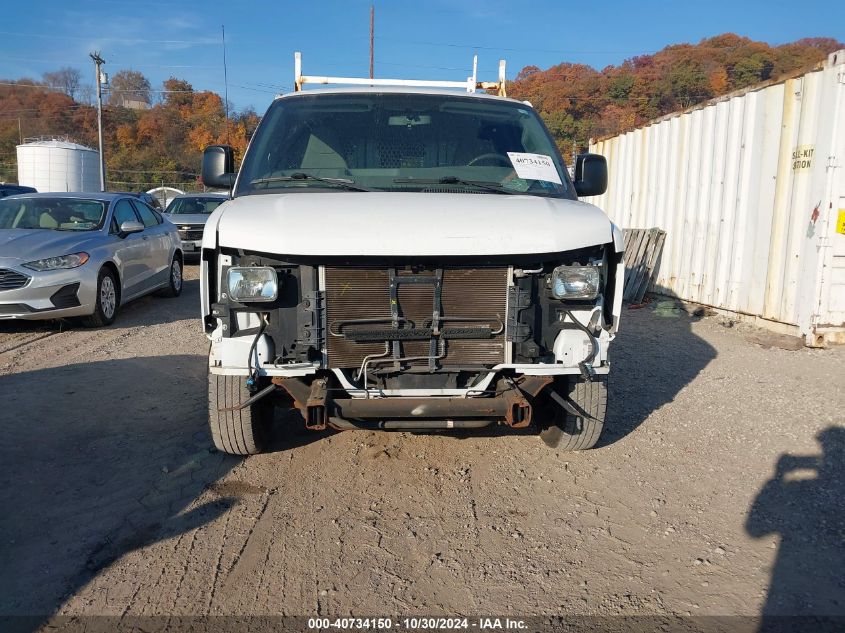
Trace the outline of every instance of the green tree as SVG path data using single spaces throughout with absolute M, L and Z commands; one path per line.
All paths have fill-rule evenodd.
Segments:
M 772 75 L 772 71 L 774 67 L 774 61 L 771 56 L 763 52 L 755 52 L 749 56 L 739 59 L 727 69 L 729 83 L 733 89 L 737 89 L 752 85 L 770 79 Z

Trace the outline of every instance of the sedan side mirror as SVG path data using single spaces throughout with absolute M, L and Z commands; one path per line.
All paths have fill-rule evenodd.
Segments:
M 576 159 L 574 183 L 575 190 L 579 197 L 584 196 L 591 196 L 604 194 L 607 189 L 608 175 L 606 158 L 601 155 L 589 153 L 578 155 Z
M 120 226 L 120 236 L 125 237 L 130 234 L 134 233 L 141 232 L 146 228 L 141 222 L 135 221 L 124 221 Z
M 215 145 L 207 147 L 204 151 L 202 161 L 201 176 L 202 182 L 209 187 L 230 189 L 234 183 L 236 175 L 234 165 L 234 152 L 231 146 L 225 145 Z

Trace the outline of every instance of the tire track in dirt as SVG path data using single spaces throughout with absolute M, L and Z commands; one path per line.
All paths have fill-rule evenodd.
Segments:
M 41 334 L 34 332 L 25 332 L 18 334 L 14 333 L 0 338 L 0 356 L 10 353 L 16 350 L 43 340 L 51 336 L 58 334 L 58 332 L 49 332 Z
M 199 322 L 199 300 L 198 269 L 189 266 L 185 272 L 186 281 L 182 295 L 174 299 L 149 296 L 141 298 L 121 307 L 114 325 L 105 328 L 85 329 L 63 321 L 23 321 L 11 323 L 0 322 L 0 376 L 20 372 L 71 364 L 99 357 L 118 357 L 163 355 L 187 351 L 191 353 L 204 353 L 207 344 Z
M 127 487 L 148 478 L 132 495 L 161 501 L 154 521 L 143 511 L 133 529 L 158 521 L 163 527 L 145 540 L 114 549 L 119 557 L 63 592 L 63 614 L 318 614 L 453 615 L 458 612 L 611 615 L 683 614 L 759 614 L 781 542 L 778 535 L 751 538 L 744 527 L 752 503 L 784 454 L 818 456 L 824 451 L 817 434 L 843 422 L 845 357 L 842 352 L 761 350 L 716 323 L 662 320 L 645 312 L 628 315 L 613 352 L 615 387 L 607 444 L 594 451 L 568 454 L 546 448 L 537 437 L 368 433 L 308 434 L 294 421 L 278 418 L 271 453 L 239 460 L 213 456 L 222 466 L 193 470 L 183 476 L 196 485 L 168 509 L 171 491 L 161 483 L 210 445 L 203 412 L 205 342 L 196 315 L 196 288 L 186 287 L 186 295 L 175 301 L 149 299 L 127 307 L 114 329 L 64 331 L 0 356 L 0 368 L 10 357 L 19 359 L 13 373 L 29 372 L 64 388 L 45 391 L 50 407 L 7 388 L 10 448 L 0 465 L 6 506 L 19 508 L 30 529 L 8 554 L 9 570 L 31 558 L 65 577 L 112 529 L 96 535 L 96 525 L 73 514 L 124 517 Z M 19 578 L 6 575 L 7 603 L 45 613 L 58 601 L 60 580 L 46 586 L 39 567 L 33 564 Z M 112 378 L 119 371 L 118 398 L 108 406 L 80 394 Z M 26 341 L 0 329 L 0 349 Z M 110 472 L 80 465 L 103 457 Z M 146 356 L 138 363 L 120 360 L 136 354 Z M 803 527 L 812 530 L 815 508 Z M 53 414 L 64 407 L 68 420 Z M 34 327 L 27 336 L 46 334 Z

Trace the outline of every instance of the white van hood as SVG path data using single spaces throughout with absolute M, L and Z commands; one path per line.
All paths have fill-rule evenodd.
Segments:
M 460 256 L 550 253 L 613 242 L 612 224 L 599 208 L 584 202 L 524 195 L 364 192 L 300 193 L 247 195 L 227 202 L 216 210 L 206 224 L 203 248 L 214 248 L 218 239 L 221 246 L 275 254 L 319 256 Z

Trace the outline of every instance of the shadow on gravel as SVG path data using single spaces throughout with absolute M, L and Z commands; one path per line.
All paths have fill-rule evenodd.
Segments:
M 282 407 L 276 407 L 270 442 L 266 452 L 283 452 L 323 440 L 340 432 L 332 429 L 327 429 L 323 431 L 314 431 L 306 429 L 303 417 L 297 410 L 287 410 Z
M 769 591 L 762 611 L 763 619 L 761 631 L 785 631 L 782 616 L 838 616 L 839 627 L 845 624 L 845 475 L 845 427 L 829 427 L 815 436 L 822 447 L 819 455 L 781 455 L 776 464 L 773 476 L 762 488 L 750 508 L 745 527 L 750 536 L 759 538 L 776 534 L 780 536 L 780 545 L 772 572 Z
M 189 319 L 196 319 L 198 331 L 200 327 L 199 292 L 199 279 L 185 279 L 181 296 L 175 299 L 161 297 L 154 295 L 146 295 L 121 306 L 114 324 L 105 329 L 145 325 Z M 52 334 L 74 329 L 86 329 L 76 324 L 73 319 L 61 320 L 56 319 L 44 320 L 10 320 L 0 320 L 0 334 L 7 333 L 19 334 L 30 333 L 34 335 L 41 333 Z
M 653 296 L 650 303 L 637 307 L 623 306 L 619 333 L 610 348 L 609 357 L 611 364 L 609 383 L 607 419 L 598 447 L 609 445 L 623 438 L 640 426 L 652 412 L 673 401 L 677 394 L 699 374 L 716 356 L 715 348 L 692 332 L 691 324 L 700 318 L 685 311 L 679 301 L 669 296 Z
M 0 509 L 0 616 L 28 615 L 46 618 L 101 570 L 130 551 L 185 532 L 214 520 L 235 503 L 237 495 L 212 490 L 204 504 L 191 503 L 241 460 L 210 451 L 211 442 L 207 432 L 205 358 L 200 356 L 182 355 L 99 361 L 5 376 L 0 381 Z M 41 623 L 28 619 L 20 621 L 26 631 Z

